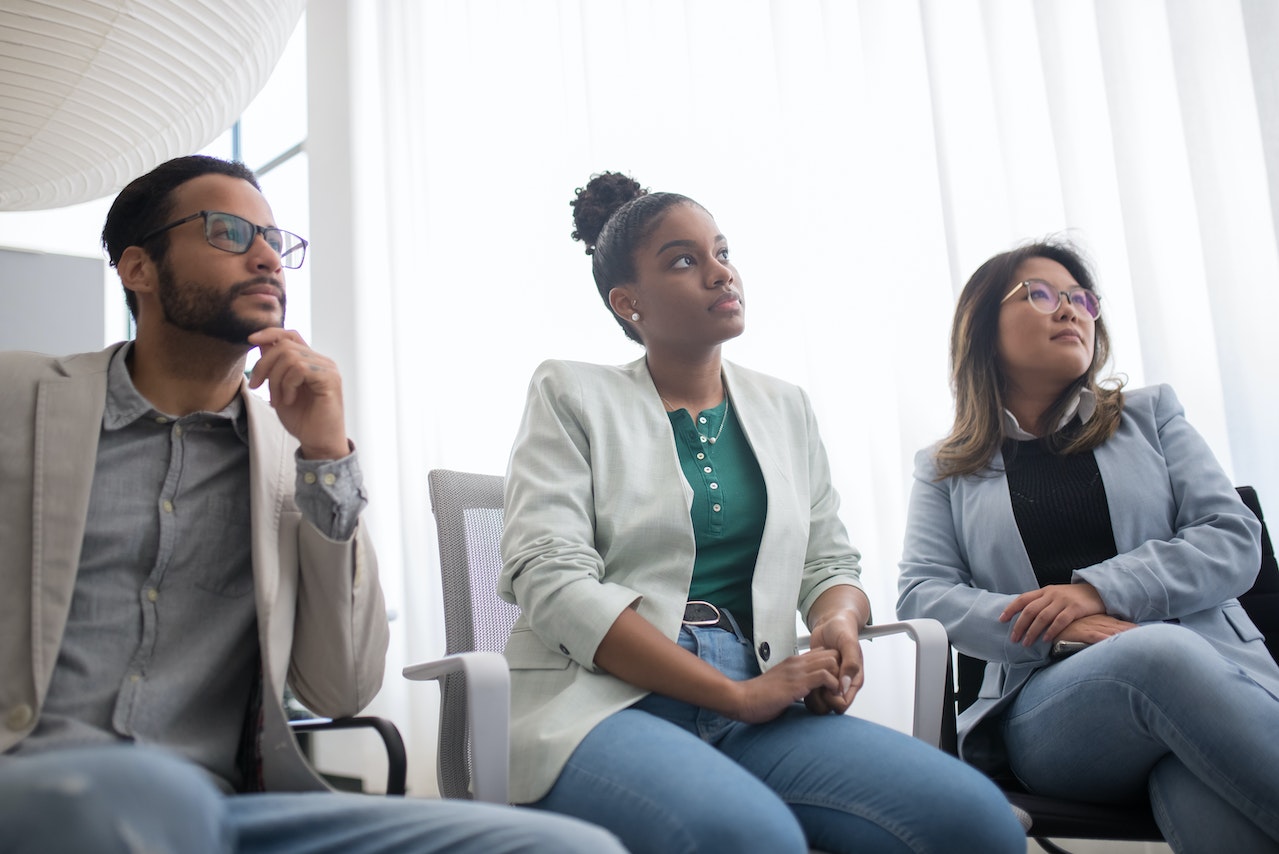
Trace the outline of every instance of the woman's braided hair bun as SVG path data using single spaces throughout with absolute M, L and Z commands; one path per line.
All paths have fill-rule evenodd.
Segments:
M 592 176 L 586 186 L 575 190 L 575 199 L 569 201 L 574 210 L 573 217 L 575 228 L 571 237 L 586 244 L 586 255 L 593 255 L 600 235 L 611 216 L 626 203 L 648 193 L 638 182 L 629 176 L 616 172 L 603 172 Z

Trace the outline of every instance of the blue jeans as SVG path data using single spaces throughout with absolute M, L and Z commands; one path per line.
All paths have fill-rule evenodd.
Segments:
M 600 829 L 583 823 L 522 809 L 467 802 L 330 793 L 224 795 L 200 768 L 162 751 L 125 744 L 65 750 L 6 760 L 0 766 L 0 853 L 15 854 L 42 852 L 93 852 L 97 854 L 229 854 L 321 854 L 417 854 L 421 852 L 581 852 L 624 852 L 616 840 Z
M 1121 633 L 1036 673 L 1013 701 L 1003 721 L 1003 734 L 1012 770 L 1030 791 L 1051 796 L 1103 802 L 1126 802 L 1149 796 L 1157 822 L 1171 847 L 1178 852 L 1279 852 L 1279 698 L 1274 697 L 1195 632 L 1177 625 L 1149 624 Z
M 601 722 L 575 750 L 550 792 L 532 806 L 578 817 L 609 828 L 634 854 L 713 854 L 717 852 L 808 852 L 809 846 L 830 852 L 1026 852 L 1026 838 L 1003 795 L 986 777 L 959 761 L 911 737 L 851 716 L 814 716 L 798 703 L 772 722 L 759 725 L 743 724 L 691 705 L 654 694 Z M 750 643 L 722 629 L 685 626 L 679 643 L 734 679 L 743 680 L 759 674 Z

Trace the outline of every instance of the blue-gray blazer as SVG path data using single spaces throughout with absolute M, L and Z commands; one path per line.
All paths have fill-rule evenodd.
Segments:
M 1118 555 L 1074 573 L 1074 579 L 1095 585 L 1112 616 L 1135 623 L 1175 621 L 1197 632 L 1279 697 L 1279 669 L 1266 650 L 1262 636 L 1235 598 L 1252 586 L 1260 563 L 1260 524 L 1240 499 L 1202 437 L 1190 426 L 1172 388 L 1164 385 L 1128 391 L 1118 431 L 1094 452 L 1105 487 Z M 1049 664 L 1049 645 L 1040 641 L 1028 647 L 1009 641 L 1012 622 L 1000 623 L 997 617 L 1016 595 L 1039 587 L 1015 521 L 1001 456 L 997 453 L 988 471 L 980 475 L 937 479 L 932 447 L 918 453 L 899 579 L 898 613 L 901 618 L 932 617 L 943 623 L 956 650 L 989 662 L 977 701 L 958 719 L 961 755 L 986 768 L 1003 761 L 1003 748 L 986 722 L 993 721 L 1036 670 Z

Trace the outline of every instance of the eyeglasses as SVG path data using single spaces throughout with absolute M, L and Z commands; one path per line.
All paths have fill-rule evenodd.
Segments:
M 168 224 L 146 235 L 136 242 L 140 245 L 169 230 L 197 219 L 204 219 L 204 237 L 211 246 L 233 254 L 246 254 L 259 233 L 269 246 L 279 255 L 283 266 L 292 269 L 301 268 L 309 242 L 295 234 L 275 227 L 256 225 L 237 215 L 215 211 L 203 210 Z
M 1045 281 L 1034 278 L 1017 283 L 1001 300 L 1001 304 L 1008 301 L 1020 288 L 1025 287 L 1030 305 L 1039 312 L 1046 314 L 1054 313 L 1064 299 L 1092 319 L 1097 319 L 1100 314 L 1100 298 L 1091 290 L 1077 286 L 1067 291 L 1062 291 Z

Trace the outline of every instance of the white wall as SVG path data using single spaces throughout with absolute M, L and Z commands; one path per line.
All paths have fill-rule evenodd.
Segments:
M 124 324 L 127 311 L 122 296 L 110 300 L 106 288 L 108 268 L 104 260 L 36 251 L 0 249 L 0 304 L 5 308 L 0 314 L 0 350 L 30 350 L 52 354 L 60 354 L 98 350 L 107 344 L 108 328 Z
M 94 350 L 129 336 L 128 314 L 117 275 L 106 263 L 99 237 L 111 197 L 81 204 L 40 211 L 0 211 L 0 292 L 5 310 L 0 318 L 0 349 L 27 349 L 56 354 Z

